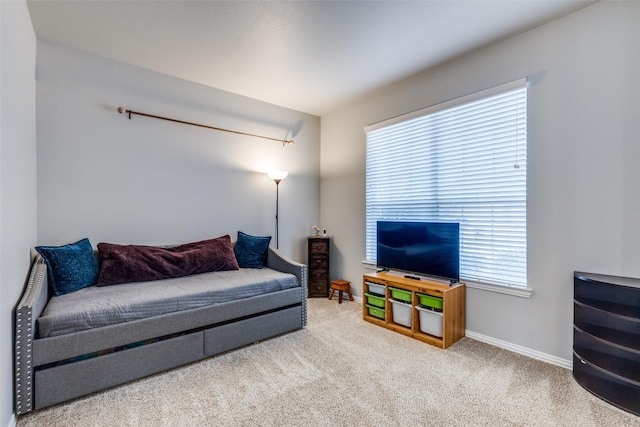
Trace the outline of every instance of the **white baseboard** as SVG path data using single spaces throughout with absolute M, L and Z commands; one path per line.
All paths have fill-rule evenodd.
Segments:
M 465 330 L 465 335 L 470 338 L 479 341 L 520 354 L 567 369 L 572 369 L 572 360 L 563 359 L 558 357 L 522 346 L 481 334 L 469 330 Z M 363 297 L 354 295 L 354 301 L 356 302 L 363 303 Z
M 9 420 L 7 427 L 15 427 L 17 422 L 16 417 L 14 412 Z
M 501 340 L 467 330 L 466 329 L 465 335 L 470 338 L 479 341 L 520 354 L 567 369 L 572 369 L 572 361 L 570 360 L 564 359 L 528 348 Z

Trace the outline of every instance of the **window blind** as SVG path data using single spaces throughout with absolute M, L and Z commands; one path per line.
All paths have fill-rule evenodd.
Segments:
M 460 223 L 460 275 L 462 280 L 526 288 L 526 94 L 526 79 L 511 83 L 391 119 L 365 128 L 366 136 L 366 258 L 373 263 L 376 259 L 376 222 L 380 220 L 451 221 Z

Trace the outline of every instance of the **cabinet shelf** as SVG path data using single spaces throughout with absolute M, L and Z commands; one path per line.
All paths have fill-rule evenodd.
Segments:
M 573 361 L 574 371 L 573 370 L 574 377 L 579 384 L 596 396 L 620 408 L 640 416 L 640 399 L 637 398 L 640 391 L 640 387 L 632 385 L 630 383 L 596 368 L 589 363 L 582 360 L 574 353 Z
M 637 397 L 640 393 L 640 280 L 587 273 L 574 272 L 574 312 L 573 375 L 578 383 L 593 394 L 612 404 L 640 416 L 640 401 Z
M 389 273 L 372 273 L 363 276 L 363 295 L 370 292 L 373 288 L 378 295 L 383 290 L 385 303 L 385 307 L 379 309 L 384 311 L 384 319 L 370 315 L 368 307 L 363 303 L 363 320 L 443 349 L 448 347 L 463 337 L 465 333 L 465 306 L 466 302 L 465 285 L 460 283 L 452 286 L 434 281 L 409 279 Z M 428 318 L 431 313 L 419 313 L 420 298 L 419 294 L 428 295 L 442 300 L 442 310 L 432 319 Z M 394 305 L 396 310 L 402 310 L 402 317 L 406 317 L 404 310 L 410 310 L 410 326 L 394 323 Z M 390 287 L 395 288 L 410 294 L 410 301 L 389 302 L 392 297 Z M 441 330 L 438 328 L 440 320 L 442 324 L 441 333 L 435 332 L 431 329 Z M 436 334 L 434 335 L 424 332 L 423 328 Z M 426 322 L 436 322 L 429 323 L 430 329 L 425 328 Z M 419 324 L 424 318 L 425 324 Z
M 640 350 L 640 342 L 638 342 L 638 336 L 633 334 L 618 330 L 579 322 L 575 322 L 575 327 L 580 329 L 594 336 L 607 341 L 608 343 L 632 349 Z
M 640 319 L 631 318 L 611 313 L 576 302 L 574 304 L 574 325 L 584 331 L 594 336 L 601 338 L 605 341 L 629 348 L 640 350 Z
M 640 305 L 636 306 L 629 306 L 631 305 L 616 302 L 602 301 L 596 299 L 584 297 L 576 297 L 575 301 L 589 307 L 617 315 L 631 318 L 640 319 Z
M 575 327 L 574 332 L 574 351 L 581 359 L 588 360 L 596 366 L 604 370 L 628 379 L 628 381 L 640 387 L 640 351 L 612 345 L 608 342 L 593 336 Z

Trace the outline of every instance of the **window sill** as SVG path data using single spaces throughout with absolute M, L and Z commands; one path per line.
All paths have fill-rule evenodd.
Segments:
M 506 286 L 489 284 L 477 282 L 469 281 L 464 281 L 465 285 L 470 288 L 499 293 L 524 298 L 530 298 L 533 292 L 533 290 L 529 288 L 523 288 Z M 371 270 L 376 270 L 376 264 L 371 262 L 364 260 L 366 261 L 362 261 L 364 268 Z
M 477 282 L 469 281 L 464 281 L 465 285 L 470 288 L 478 289 L 493 292 L 505 294 L 525 298 L 530 298 L 533 292 L 533 290 L 529 288 L 523 288 L 506 286 L 489 284 Z

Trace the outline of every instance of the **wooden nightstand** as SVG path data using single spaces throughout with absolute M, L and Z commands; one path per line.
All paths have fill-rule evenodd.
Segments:
M 329 293 L 330 281 L 330 237 L 308 237 L 308 297 L 320 297 L 327 298 Z

